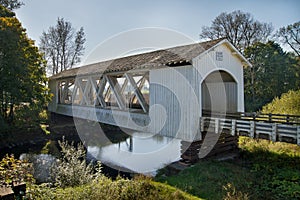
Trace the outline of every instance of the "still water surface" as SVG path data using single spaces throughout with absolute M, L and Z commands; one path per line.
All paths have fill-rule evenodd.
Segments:
M 141 173 L 149 175 L 155 175 L 158 169 L 160 169 L 169 164 L 180 159 L 181 151 L 181 140 L 173 138 L 163 137 L 163 136 L 137 132 L 130 132 L 130 134 L 119 133 L 113 132 L 114 136 L 113 142 L 107 143 L 95 142 L 94 146 L 90 141 L 86 146 L 87 152 L 87 161 L 96 160 L 100 160 L 103 165 L 103 173 L 108 176 L 115 177 L 119 174 L 129 177 L 131 173 Z M 58 143 L 57 141 L 52 141 L 54 147 L 56 150 L 56 155 L 51 151 L 47 154 L 41 149 L 44 149 L 43 145 L 38 146 L 40 149 L 34 147 L 34 151 L 25 148 L 20 150 L 23 153 L 19 155 L 21 159 L 29 159 L 34 165 L 35 171 L 34 175 L 38 182 L 46 182 L 49 180 L 50 172 L 50 168 L 57 159 Z M 75 143 L 80 142 L 79 138 L 75 139 Z M 115 134 L 124 134 L 120 137 Z M 71 141 L 70 138 L 65 140 Z
M 104 146 L 88 146 L 87 149 L 88 153 L 96 159 L 109 166 L 118 170 L 127 172 L 148 173 L 153 173 L 157 170 L 172 162 L 176 161 L 180 159 L 180 150 L 181 140 L 173 138 L 164 137 L 159 135 L 153 135 L 145 133 L 134 132 L 124 141 L 114 143 Z

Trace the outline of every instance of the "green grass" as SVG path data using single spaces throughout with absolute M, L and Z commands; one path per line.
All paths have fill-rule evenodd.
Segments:
M 61 189 L 57 188 L 53 188 L 38 186 L 32 186 L 28 192 L 27 197 L 30 199 L 41 199 L 45 200 L 49 199 L 53 200 L 57 199 L 58 200 L 62 199 L 66 200 L 73 199 L 71 200 L 82 199 L 97 200 L 101 199 L 106 200 L 106 199 L 119 200 L 144 200 L 161 200 L 169 199 L 174 200 L 195 200 L 200 199 L 193 196 L 171 186 L 162 183 L 154 182 L 147 178 L 139 178 L 135 180 L 120 179 L 113 181 L 110 179 L 103 176 L 95 182 L 89 184 L 76 187 Z
M 203 161 L 194 166 L 183 171 L 178 175 L 165 178 L 161 177 L 158 177 L 157 180 L 177 187 L 189 193 L 202 198 L 207 199 L 223 199 L 227 194 L 227 192 L 237 195 L 243 194 L 247 196 L 248 183 L 252 180 L 252 176 L 248 174 L 248 170 L 235 165 L 236 164 L 225 162 L 207 161 Z
M 233 161 L 219 162 L 211 160 L 202 161 L 174 176 L 167 177 L 162 175 L 155 177 L 157 181 L 163 182 L 181 189 L 189 193 L 204 199 L 300 199 L 300 147 L 296 145 L 279 142 L 275 143 L 263 140 L 256 140 L 244 137 L 240 137 L 240 158 Z

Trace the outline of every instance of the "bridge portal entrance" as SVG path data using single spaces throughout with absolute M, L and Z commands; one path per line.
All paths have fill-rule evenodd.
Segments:
M 203 113 L 219 112 L 224 113 L 233 113 L 237 112 L 238 98 L 238 92 L 237 83 L 233 77 L 226 71 L 219 70 L 209 74 L 203 81 L 201 85 L 201 89 L 202 93 L 201 97 L 202 99 L 202 109 Z

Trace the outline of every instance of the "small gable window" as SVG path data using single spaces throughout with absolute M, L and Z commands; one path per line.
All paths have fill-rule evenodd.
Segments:
M 216 61 L 223 61 L 223 52 L 217 51 L 216 54 Z

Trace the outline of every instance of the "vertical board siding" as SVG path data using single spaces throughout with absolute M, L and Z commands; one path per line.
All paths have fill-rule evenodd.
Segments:
M 237 85 L 236 83 L 228 82 L 226 83 L 225 84 L 226 94 L 227 100 L 226 98 L 227 107 L 227 111 L 233 113 L 237 112 L 238 98 L 237 89 Z
M 202 109 L 205 110 L 211 110 L 217 112 L 236 112 L 237 110 L 237 84 L 232 82 L 226 82 L 222 83 L 209 83 L 203 84 L 202 82 Z M 213 109 L 212 105 L 214 105 Z
M 190 141 L 202 135 L 196 135 L 199 128 L 198 120 L 202 115 L 202 104 L 206 108 L 210 109 L 211 101 L 216 101 L 214 110 L 233 112 L 244 112 L 244 100 L 243 69 L 241 61 L 232 54 L 230 49 L 223 44 L 208 52 L 193 59 L 193 66 L 187 66 L 150 70 L 150 108 L 158 104 L 165 109 L 155 109 L 150 115 L 150 119 L 153 120 L 153 127 L 149 128 L 165 136 L 178 137 Z M 210 83 L 205 87 L 201 87 L 203 80 L 211 73 L 220 70 L 227 72 L 234 78 L 235 82 L 215 83 Z M 216 61 L 215 56 L 216 51 L 223 51 L 223 61 Z M 166 114 L 167 117 L 166 123 L 160 118 Z M 209 94 L 208 90 L 213 91 Z
M 197 73 L 194 70 L 192 66 L 185 66 L 181 67 L 177 67 L 154 70 L 150 70 L 150 107 L 157 105 L 159 105 L 165 109 L 154 109 L 154 111 L 149 113 L 151 121 L 154 120 L 152 129 L 159 132 L 161 135 L 165 136 L 181 138 L 191 141 L 195 138 L 198 130 L 200 113 L 199 98 L 199 82 L 201 79 Z M 166 114 L 167 118 L 165 124 L 161 117 Z

